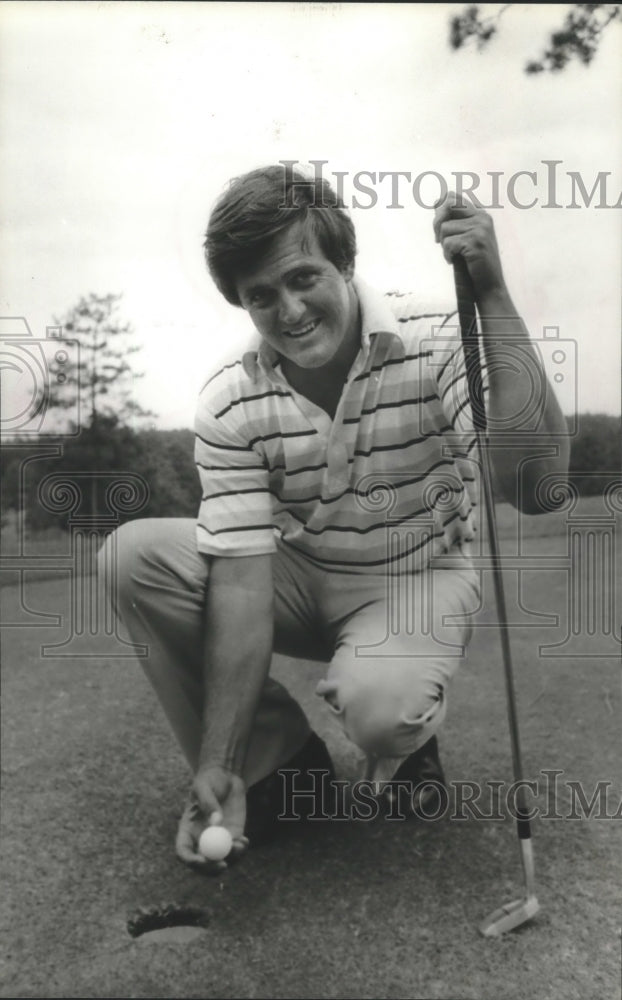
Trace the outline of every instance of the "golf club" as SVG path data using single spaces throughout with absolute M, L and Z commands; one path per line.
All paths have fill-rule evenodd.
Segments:
M 455 285 L 461 335 L 465 359 L 468 391 L 476 437 L 488 531 L 491 564 L 500 634 L 512 755 L 514 780 L 516 784 L 516 821 L 525 885 L 525 897 L 506 904 L 488 915 L 478 928 L 484 936 L 497 937 L 520 926 L 537 914 L 540 908 L 535 892 L 534 866 L 529 815 L 525 801 L 518 721 L 505 597 L 493 497 L 490 461 L 486 438 L 487 423 L 483 397 L 483 384 L 479 349 L 474 288 L 464 259 L 458 256 L 453 261 Z

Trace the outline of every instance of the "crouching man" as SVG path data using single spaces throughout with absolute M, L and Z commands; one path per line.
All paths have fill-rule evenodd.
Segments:
M 273 833 L 285 807 L 279 769 L 299 770 L 303 787 L 321 788 L 308 771 L 334 772 L 327 748 L 311 729 L 302 708 L 269 673 L 273 651 L 326 664 L 316 690 L 335 720 L 367 758 L 367 774 L 378 781 L 443 782 L 436 735 L 446 713 L 449 682 L 469 642 L 469 617 L 479 605 L 478 579 L 469 556 L 479 492 L 474 433 L 459 336 L 448 315 L 432 315 L 410 296 L 380 296 L 355 275 L 356 238 L 352 222 L 328 184 L 276 166 L 257 170 L 233 181 L 212 211 L 204 245 L 210 274 L 229 304 L 246 310 L 255 332 L 247 348 L 211 375 L 200 393 L 196 421 L 196 461 L 203 492 L 198 520 L 162 519 L 129 522 L 108 540 L 119 568 L 111 597 L 133 640 L 149 647 L 145 669 L 194 775 L 189 801 L 179 824 L 176 852 L 183 861 L 217 871 L 226 863 L 207 862 L 198 851 L 198 836 L 211 819 L 220 818 L 233 836 L 232 858 Z M 461 254 L 475 287 L 487 373 L 487 407 L 496 484 L 508 500 L 530 513 L 538 513 L 537 480 L 554 467 L 564 474 L 567 457 L 564 419 L 505 285 L 492 223 L 487 213 L 449 198 L 435 210 L 434 232 L 448 262 Z M 494 448 L 536 386 L 534 432 L 511 448 Z M 508 342 L 530 363 L 508 369 Z

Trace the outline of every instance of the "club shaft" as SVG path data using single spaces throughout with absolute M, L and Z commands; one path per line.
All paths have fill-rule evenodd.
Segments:
M 516 786 L 516 822 L 521 845 L 521 858 L 528 890 L 533 886 L 533 861 L 531 853 L 529 815 L 526 805 L 518 720 L 507 612 L 501 565 L 492 483 L 492 476 L 486 430 L 486 415 L 483 397 L 483 383 L 477 329 L 477 316 L 473 285 L 464 260 L 459 257 L 454 260 L 454 273 L 461 334 L 465 357 L 469 398 L 476 435 L 481 477 L 481 483 L 487 522 L 493 581 L 498 617 L 505 682 L 514 779 Z
M 517 810 L 517 826 L 521 839 L 530 836 L 528 813 L 525 802 L 524 777 L 520 744 L 520 738 L 507 610 L 500 557 L 500 552 L 495 513 L 489 450 L 481 432 L 477 432 L 479 460 L 482 472 L 482 489 L 484 496 L 492 571 L 506 689 L 506 697 L 514 780 L 517 786 L 516 802 Z

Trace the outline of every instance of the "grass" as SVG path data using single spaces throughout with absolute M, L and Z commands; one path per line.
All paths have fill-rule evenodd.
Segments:
M 140 668 L 110 643 L 111 658 L 45 659 L 40 645 L 60 641 L 65 622 L 6 629 L 3 651 L 2 800 L 2 894 L 0 920 L 4 950 L 0 994 L 4 997 L 165 997 L 416 998 L 434 1000 L 613 1000 L 619 998 L 619 820 L 539 820 L 535 825 L 537 880 L 543 912 L 533 924 L 497 942 L 480 938 L 475 926 L 491 909 L 521 894 L 521 876 L 513 826 L 509 821 L 443 820 L 418 827 L 403 823 L 338 823 L 295 833 L 283 843 L 254 850 L 223 878 L 205 881 L 174 861 L 173 838 L 189 777 Z M 535 778 L 543 768 L 564 770 L 563 778 L 581 781 L 590 795 L 598 780 L 614 779 L 619 769 L 619 663 L 613 659 L 553 659 L 538 656 L 538 645 L 550 641 L 549 631 L 541 625 L 514 629 L 513 644 L 526 773 Z M 511 780 L 503 682 L 492 609 L 486 599 L 465 666 L 454 682 L 441 747 L 448 778 L 456 780 Z M 162 901 L 209 907 L 212 921 L 204 937 L 187 943 L 155 945 L 128 937 L 125 923 L 136 908 Z M 357 751 L 333 728 L 313 690 L 322 669 L 316 664 L 276 657 L 273 670 L 302 703 L 315 729 L 327 740 L 341 778 L 356 776 Z M 3 591 L 5 621 L 34 612 L 68 613 L 68 579 L 29 581 L 22 594 L 12 585 Z M 529 607 L 550 611 L 565 607 L 564 575 L 553 569 L 533 573 L 529 583 Z M 530 535 L 539 552 L 561 555 L 566 551 L 563 524 L 541 544 Z M 499 519 L 503 537 L 512 538 L 512 526 L 502 509 Z M 562 785 L 557 803 L 561 815 L 568 816 L 567 792 Z M 544 530 L 544 519 L 529 519 L 534 531 Z

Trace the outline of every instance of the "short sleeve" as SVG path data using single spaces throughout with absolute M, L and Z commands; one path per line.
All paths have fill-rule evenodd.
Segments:
M 197 526 L 197 544 L 199 552 L 217 556 L 243 556 L 269 554 L 276 550 L 271 497 L 267 470 L 260 455 L 244 438 L 237 427 L 231 413 L 221 416 L 214 414 L 203 392 L 199 399 L 195 421 L 195 458 L 202 489 L 202 495 Z

